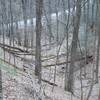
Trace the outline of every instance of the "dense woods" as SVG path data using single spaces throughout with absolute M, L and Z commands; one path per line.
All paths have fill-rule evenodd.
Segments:
M 0 0 L 0 100 L 100 100 L 100 69 L 99 65 L 100 57 L 100 28 L 99 30 L 100 24 L 100 0 Z

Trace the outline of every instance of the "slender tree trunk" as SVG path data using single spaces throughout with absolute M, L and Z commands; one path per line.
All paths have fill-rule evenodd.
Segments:
M 10 30 L 11 34 L 10 35 L 12 36 L 10 36 L 12 43 L 13 41 L 13 47 L 14 45 L 14 36 L 13 23 L 13 13 L 12 4 L 12 0 L 10 0 L 10 24 L 11 22 Z
M 68 64 L 69 66 L 68 61 L 69 55 L 68 51 L 69 47 L 68 44 L 69 40 L 68 42 L 68 37 L 69 33 L 68 35 L 69 29 L 68 31 L 69 23 L 70 18 L 69 20 L 70 16 L 70 0 L 68 0 L 68 10 L 69 12 L 67 21 L 66 32 L 66 62 L 65 75 L 65 87 L 64 87 L 66 91 L 67 89 L 67 85 L 68 75 L 67 71 L 68 73 Z
M 3 40 L 3 44 L 5 44 L 5 37 L 4 24 L 6 24 L 7 19 L 6 18 L 6 12 L 5 14 L 6 11 L 5 0 L 2 0 L 0 1 L 1 5 L 1 9 L 2 9 L 1 13 L 2 19 L 1 23 L 2 25 L 2 34 L 3 38 L 2 36 Z M 2 70 L 0 66 L 0 100 L 3 100 L 3 96 L 2 85 Z M 5 50 L 4 52 L 4 61 L 5 59 Z
M 32 14 L 34 9 L 33 8 L 33 0 L 30 0 L 30 14 L 31 26 L 31 48 L 33 48 L 34 44 L 34 31 L 33 33 L 34 29 L 34 26 L 33 23 L 34 25 L 33 20 L 33 14 Z
M 97 18 L 97 29 L 98 37 L 97 50 L 96 63 L 96 72 L 95 70 L 96 83 L 98 83 L 98 78 L 99 64 L 99 58 L 100 54 L 99 56 L 100 52 L 100 1 L 98 0 L 97 1 L 97 11 L 98 9 Z
M 42 10 L 43 4 L 43 0 L 36 0 L 36 49 L 35 62 L 35 75 L 37 75 L 39 80 L 39 83 L 41 83 L 41 40 L 42 26 L 41 20 L 42 18 Z
M 27 6 L 27 0 L 22 0 L 22 5 L 23 13 L 24 25 L 24 46 L 27 47 L 28 47 L 28 41 L 27 28 L 27 10 L 26 12 Z
M 2 94 L 3 96 L 2 91 L 2 72 L 0 68 L 0 100 L 3 100 L 3 97 Z
M 48 5 L 49 10 L 48 13 L 49 11 L 48 16 L 48 24 L 49 28 L 48 26 L 49 30 L 49 32 L 50 36 L 49 34 L 50 38 L 49 36 L 50 47 L 51 49 L 51 43 L 52 41 L 51 40 L 53 36 L 52 33 L 51 20 L 51 11 L 52 13 L 51 9 L 52 11 L 51 6 L 51 0 L 48 1 L 49 4 Z
M 16 21 L 16 36 L 18 41 L 18 45 L 21 46 L 21 36 L 19 30 L 18 32 L 19 26 L 18 25 L 18 21 Z

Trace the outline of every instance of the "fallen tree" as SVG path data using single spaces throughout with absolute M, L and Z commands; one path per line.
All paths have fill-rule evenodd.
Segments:
M 75 60 L 76 61 L 81 61 L 87 59 L 86 64 L 88 64 L 88 63 L 93 61 L 93 56 L 91 55 L 87 55 L 87 57 L 82 57 Z M 72 61 L 65 62 L 67 61 L 62 61 L 64 62 L 59 62 L 55 64 L 56 63 L 52 64 L 45 65 L 42 67 L 49 67 L 59 65 L 57 66 L 62 65 L 63 65 L 67 63 L 70 63 Z

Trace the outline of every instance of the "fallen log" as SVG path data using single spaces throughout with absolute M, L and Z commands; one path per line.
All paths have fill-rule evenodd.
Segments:
M 20 52 L 24 52 L 31 53 L 29 52 L 34 50 L 33 49 L 29 51 L 26 49 L 26 50 L 13 46 L 1 43 L 0 44 L 1 47 L 6 48 L 6 47 L 9 48 L 20 51 Z M 45 45 L 40 45 L 44 47 L 50 44 L 43 44 Z M 51 45 L 54 45 L 56 43 L 51 43 Z M 43 49 L 42 51 L 44 51 Z M 35 48 L 35 47 L 34 46 L 34 48 Z
M 4 48 L 8 47 L 9 48 L 10 48 L 21 51 L 22 52 L 28 52 L 20 48 L 15 47 L 5 44 L 0 43 L 0 46 Z
M 78 61 L 84 60 L 87 59 L 86 64 L 88 64 L 88 63 L 93 61 L 93 56 L 91 55 L 86 56 L 88 57 L 84 57 L 76 59 L 75 62 Z M 71 61 L 65 62 L 67 61 L 62 61 L 64 62 L 58 62 L 55 64 L 56 63 L 53 64 L 43 65 L 43 67 L 49 67 L 59 65 L 57 66 L 62 65 L 63 65 L 67 63 L 71 63 Z
M 54 86 L 58 86 L 58 85 L 47 80 L 43 79 L 42 80 L 42 81 Z
M 5 44 L 0 43 L 0 47 L 7 51 L 11 51 L 12 53 L 16 53 L 18 55 L 34 55 L 35 56 L 34 52 L 36 52 L 32 49 L 33 50 L 26 50 L 19 48 L 15 47 Z M 45 50 L 40 50 L 43 52 Z
M 18 55 L 35 55 L 35 54 L 28 52 L 21 52 L 20 54 L 20 51 L 12 50 L 10 48 L 2 47 L 2 49 L 5 49 L 3 50 L 13 54 Z
M 59 62 L 55 64 L 56 63 L 53 64 L 43 65 L 43 67 L 49 67 L 57 65 L 63 65 L 67 63 L 70 63 L 70 61 L 67 62 L 65 61 L 61 62 Z M 87 57 L 84 57 L 76 59 L 75 61 L 78 61 L 87 59 L 87 63 L 86 61 L 87 64 L 90 58 L 91 62 L 93 60 L 93 56 L 91 55 L 87 55 Z M 18 54 L 11 51 L 8 50 L 10 49 L 6 49 L 6 51 L 7 51 L 15 55 L 15 56 L 20 58 L 26 61 L 28 60 L 25 58 L 23 58 L 17 55 Z M 41 61 L 43 62 L 47 60 L 53 59 L 57 57 L 55 56 L 51 56 L 50 58 L 44 59 Z M 58 55 L 60 56 L 58 57 L 65 56 L 65 54 L 60 54 L 62 55 Z

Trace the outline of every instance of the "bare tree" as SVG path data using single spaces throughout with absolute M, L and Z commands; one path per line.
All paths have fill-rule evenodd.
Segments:
M 5 44 L 5 37 L 4 24 L 6 24 L 6 11 L 5 0 L 1 0 L 0 2 L 1 10 L 1 14 L 0 15 L 2 20 L 0 24 L 1 24 L 2 28 L 2 31 L 1 29 L 2 33 L 3 38 L 2 36 L 3 40 L 3 44 Z M 2 70 L 0 66 L 0 100 L 3 100 L 3 96 L 2 85 Z M 5 50 L 4 52 L 4 61 L 5 59 Z
M 98 10 L 97 17 L 97 30 L 98 36 L 97 49 L 96 62 L 96 72 L 95 70 L 96 81 L 98 84 L 98 78 L 99 64 L 99 58 L 100 50 L 99 52 L 100 48 L 100 1 L 98 0 L 97 1 L 97 12 Z
M 23 13 L 24 25 L 24 35 L 25 33 L 24 38 L 24 46 L 27 47 L 28 45 L 28 41 L 27 28 L 27 0 L 22 0 L 22 5 Z
M 36 0 L 36 48 L 35 61 L 35 75 L 37 75 L 39 80 L 39 83 L 41 83 L 41 40 L 42 26 L 41 20 L 42 18 L 42 10 L 43 4 L 43 0 Z
M 80 22 L 81 12 L 81 0 L 77 0 L 76 3 L 76 13 L 74 21 L 74 25 L 73 36 L 72 42 L 71 53 L 71 58 L 70 59 L 71 61 L 69 69 L 68 82 L 67 90 L 72 93 L 73 93 L 73 88 L 74 78 L 73 74 L 74 70 L 74 62 L 76 57 L 77 43 L 78 39 L 78 35 L 79 31 L 78 33 L 79 29 Z
M 67 90 L 67 85 L 68 75 L 67 71 L 68 73 L 68 58 L 69 54 L 68 49 L 69 49 L 68 44 L 69 40 L 68 42 L 68 34 L 69 36 L 68 31 L 69 24 L 70 12 L 70 0 L 68 0 L 68 10 L 69 12 L 67 21 L 66 32 L 66 53 L 67 51 L 66 56 L 66 62 L 65 75 L 65 90 Z
M 34 25 L 33 20 L 33 12 L 34 8 L 33 3 L 34 5 L 33 0 L 30 0 L 30 14 L 31 26 L 31 46 L 33 49 L 34 43 L 34 34 L 33 29 L 34 31 L 34 26 L 33 23 Z

